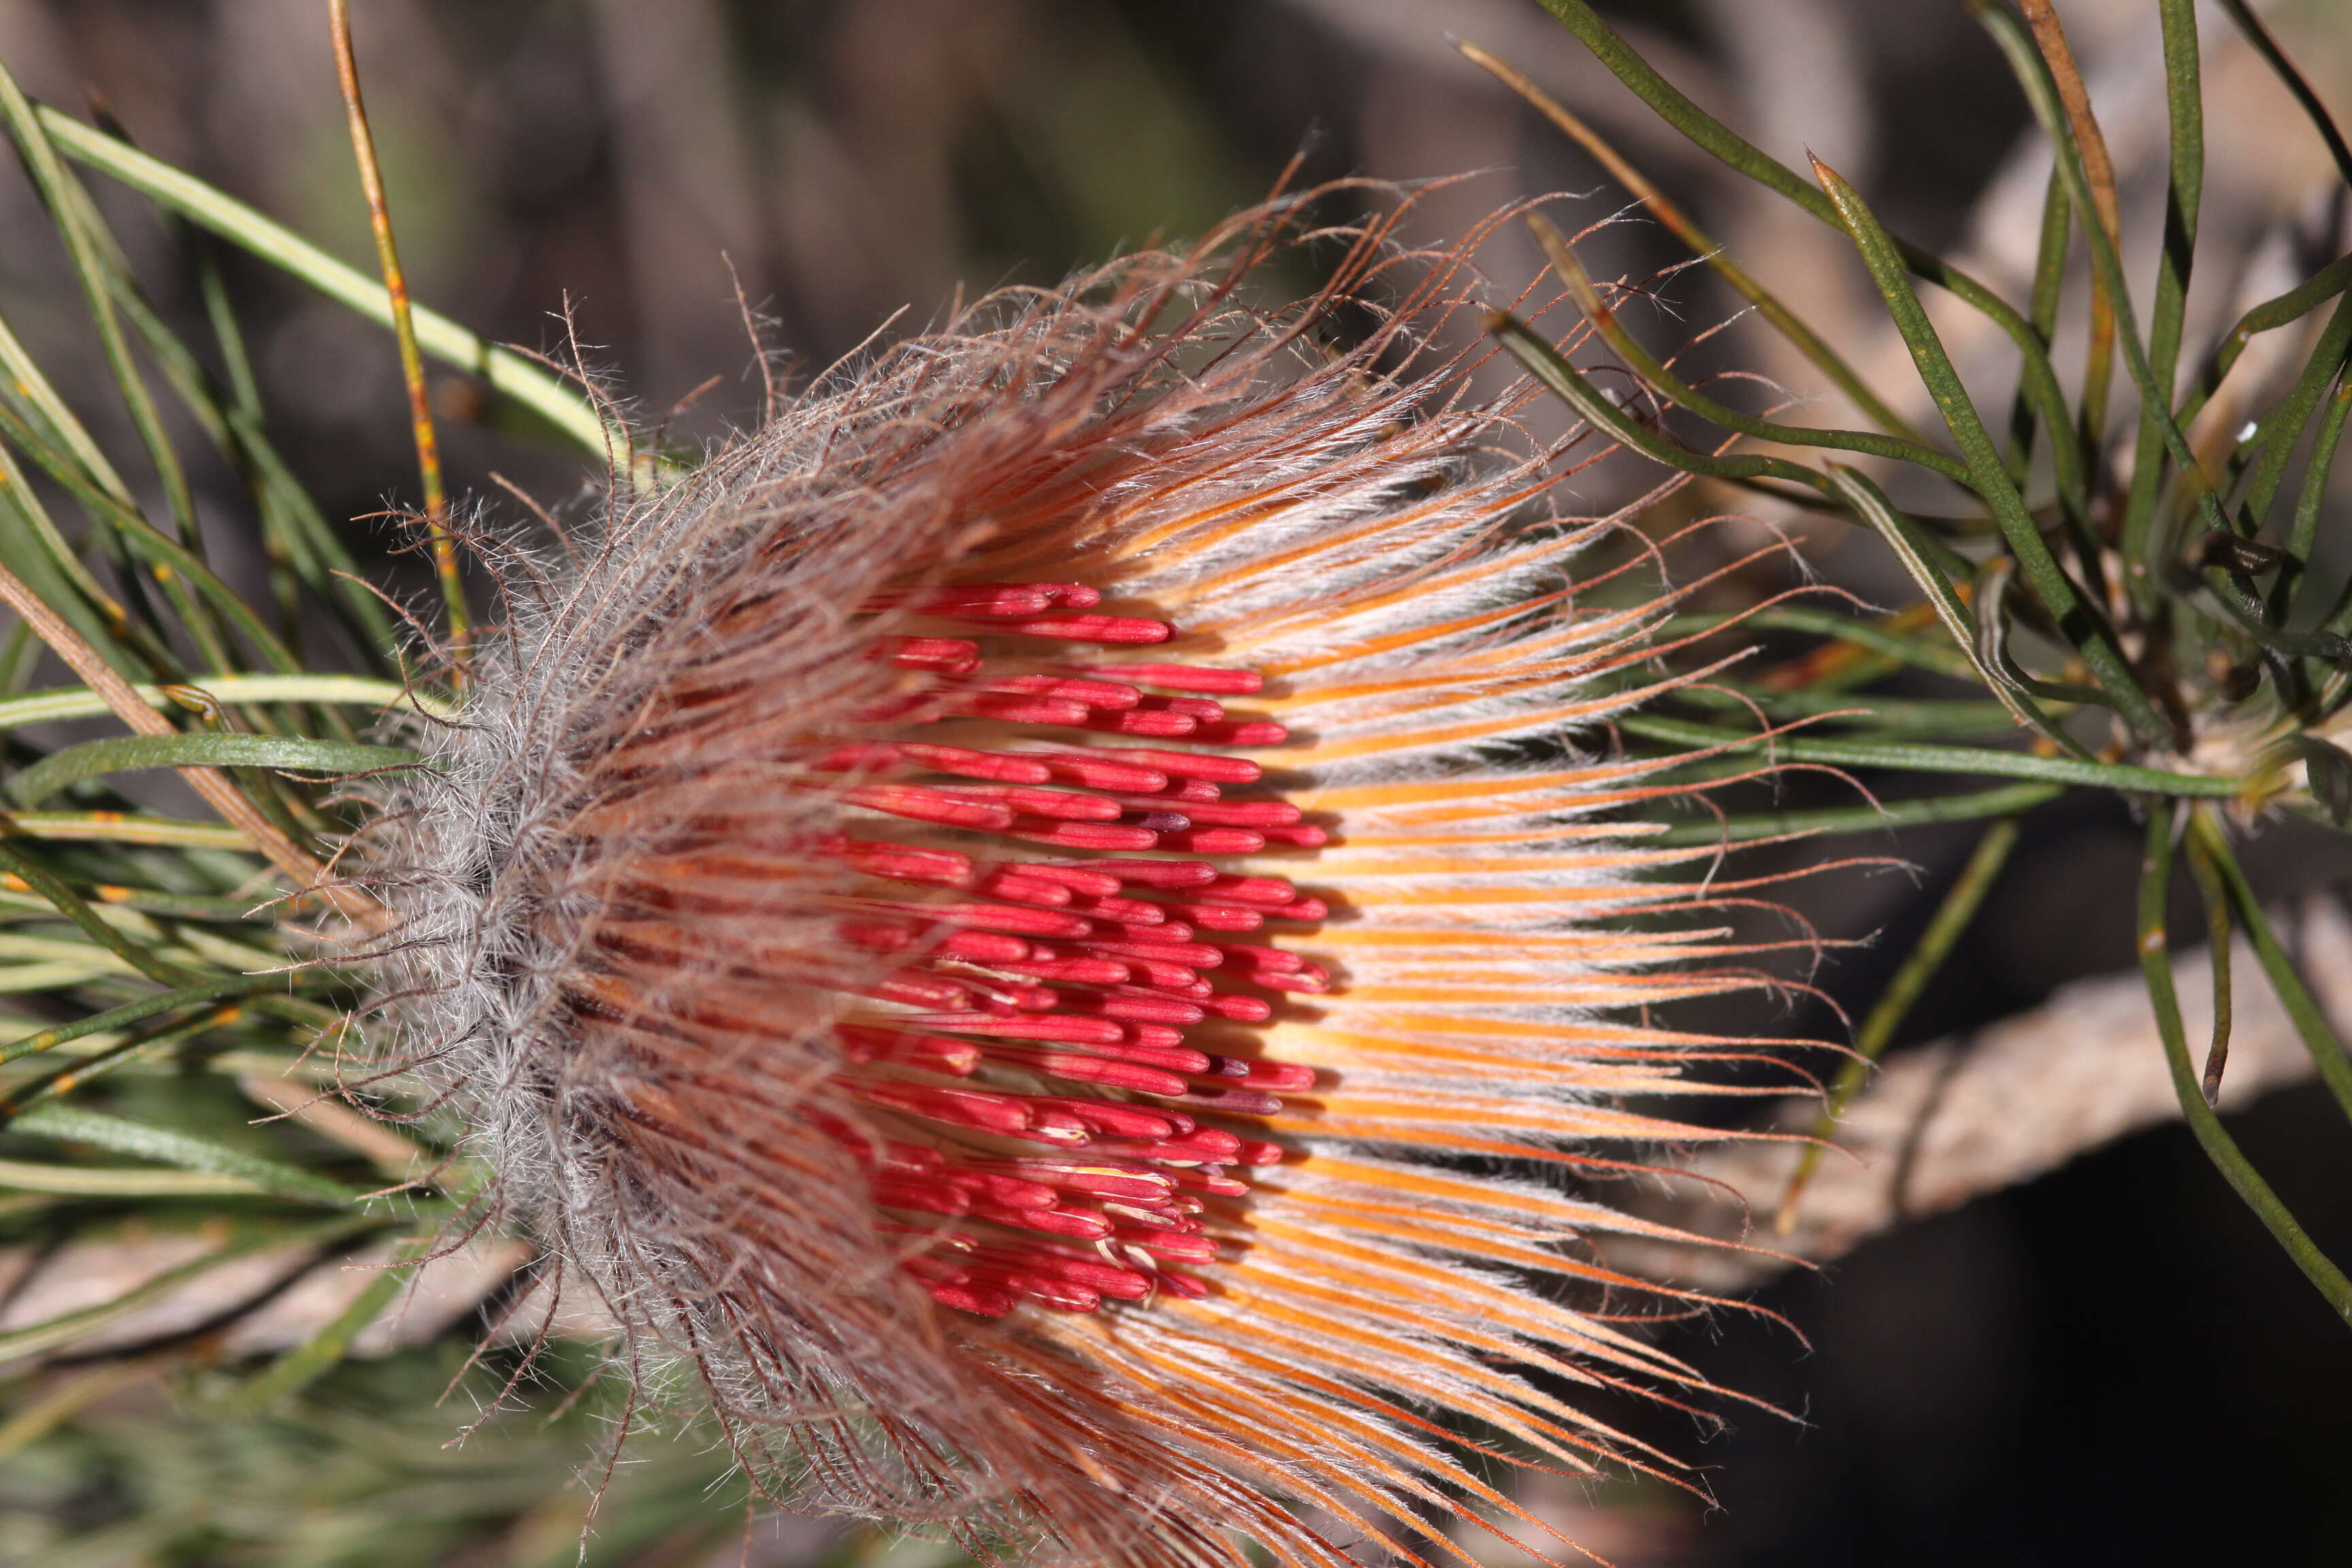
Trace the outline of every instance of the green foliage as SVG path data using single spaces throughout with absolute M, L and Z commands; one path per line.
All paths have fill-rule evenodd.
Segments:
M 611 1390 L 596 1385 L 593 1360 L 572 1348 L 549 1352 L 498 1413 L 467 1432 L 516 1370 L 514 1352 L 499 1352 L 467 1371 L 464 1347 L 452 1344 L 337 1367 L 300 1397 L 256 1415 L 236 1409 L 237 1387 L 221 1373 L 142 1364 L 86 1371 L 47 1390 L 44 1429 L 0 1433 L 10 1451 L 0 1469 L 0 1560 L 51 1565 L 237 1563 L 254 1568 L 423 1568 L 459 1560 L 520 1568 L 689 1561 L 724 1552 L 746 1529 L 745 1491 L 727 1450 L 707 1433 L 646 1434 L 607 1478 L 593 1458 L 608 1444 L 616 1410 Z
M 336 1085 L 335 1031 L 357 990 L 330 949 L 290 952 L 270 927 L 322 916 L 320 900 L 280 901 L 299 889 L 253 834 L 262 823 L 295 853 L 323 863 L 362 819 L 340 793 L 350 775 L 413 763 L 406 750 L 361 742 L 352 713 L 443 714 L 449 699 L 428 681 L 397 679 L 392 616 L 352 574 L 352 555 L 272 448 L 226 296 L 208 289 L 210 342 L 184 342 L 146 298 L 74 165 L 92 166 L 361 310 L 383 314 L 383 289 L 250 211 L 123 143 L 27 100 L 0 69 L 0 121 L 33 178 L 79 289 L 93 343 L 137 435 L 145 473 L 120 469 L 94 435 L 100 414 L 73 407 L 5 320 L 0 327 L 0 563 L 54 623 L 20 626 L 0 673 L 0 1242 L 37 1250 L 209 1215 L 209 1245 L 112 1299 L 0 1332 L 0 1373 L 21 1369 L 243 1258 L 312 1247 L 328 1258 L 385 1237 L 431 1234 L 455 1212 L 467 1167 L 447 1163 L 434 1190 L 391 1193 L 368 1151 L 319 1133 L 239 1087 L 284 1078 L 307 1095 Z M 252 520 L 274 577 L 269 609 L 251 605 L 214 573 L 196 530 L 187 465 L 171 433 L 193 428 L 247 485 Z M 590 402 L 540 366 L 421 312 L 422 338 L 602 458 L 606 431 Z M 289 1392 L 328 1373 L 391 1291 L 366 1292 L 370 1308 L 305 1347 L 270 1388 Z M 185 796 L 154 788 L 155 769 L 203 770 L 250 809 L 241 823 L 184 816 Z M 74 668 L 131 680 L 26 692 L 37 631 Z M 448 1156 L 445 1129 L 414 1124 L 422 1170 Z M 197 227 L 175 224 L 190 268 L 217 281 Z M 127 700 L 145 732 L 89 735 Z M 305 626 L 335 639 L 314 656 L 300 647 Z M 405 1090 L 394 1079 L 369 1091 L 396 1103 Z M 344 659 L 379 673 L 340 673 Z
M 1564 239 L 1538 218 L 1530 222 L 1582 324 L 1639 395 L 1612 397 L 1547 337 L 1507 314 L 1494 319 L 1496 337 L 1537 379 L 1612 440 L 1674 470 L 1843 513 L 1887 545 L 1921 601 L 1882 620 L 1782 606 L 1718 623 L 1828 639 L 1767 679 L 1684 698 L 1720 720 L 1731 697 L 1776 726 L 1768 735 L 1650 712 L 1621 721 L 1634 741 L 1766 754 L 1779 762 L 2034 781 L 2008 788 L 1849 811 L 1780 812 L 1668 826 L 1660 842 L 1702 843 L 1991 817 L 1997 826 L 1864 1026 L 1862 1055 L 1876 1054 L 1961 931 L 2015 840 L 2010 819 L 2072 786 L 2121 792 L 2151 824 L 2137 937 L 2183 1114 L 2219 1169 L 2340 1313 L 2352 1309 L 2352 1289 L 2247 1163 L 2208 1104 L 2227 1062 L 2230 993 L 2217 974 L 2218 1019 L 2202 1081 L 2191 1067 L 2172 990 L 2162 921 L 2176 836 L 2184 823 L 2218 953 L 2242 926 L 2340 1103 L 2352 1114 L 2352 1062 L 2262 915 L 2211 806 L 2302 812 L 2344 826 L 2352 800 L 2352 762 L 2339 742 L 2352 732 L 2352 588 L 2309 572 L 2330 505 L 2330 477 L 2352 398 L 2352 256 L 2339 259 L 2237 320 L 2178 390 L 2204 176 L 2200 46 L 2190 0 L 2160 0 L 2170 160 L 2165 235 L 2143 310 L 2116 245 L 2113 174 L 2074 60 L 2046 13 L 2021 14 L 2004 0 L 1970 0 L 2055 153 L 2031 297 L 2021 307 L 1885 227 L 1861 192 L 1818 159 L 1806 180 L 1706 112 L 1643 60 L 1584 0 L 1541 3 L 1648 107 L 1706 153 L 1844 235 L 1905 344 L 1944 438 L 1929 441 L 1889 416 L 1903 400 L 1858 384 L 1847 356 L 1793 314 L 1573 115 L 1484 50 L 1465 49 L 1615 172 L 1667 228 L 1690 244 L 1885 432 L 1795 426 L 1721 403 L 1635 340 Z M 2019 352 L 2018 388 L 2005 419 L 1985 409 L 1954 364 L 1919 293 L 1925 282 L 1990 320 Z M 2235 434 L 2198 422 L 2258 333 L 2304 331 L 2300 373 Z M 2016 721 L 1995 743 L 1968 742 L 1956 700 L 1938 716 L 1859 689 L 1906 667 L 1977 685 Z M 2305 114 L 2352 185 L 2352 155 L 2315 95 L 2244 4 L 2224 7 Z M 2071 252 L 2088 262 L 2090 364 L 2071 396 L 2050 362 Z M 1833 450 L 1949 496 L 1950 516 L 1899 508 L 1864 469 L 1811 456 Z M 2105 403 L 2116 355 L 2139 405 L 2129 446 L 2111 433 Z M 1805 732 L 1834 720 L 1835 740 Z

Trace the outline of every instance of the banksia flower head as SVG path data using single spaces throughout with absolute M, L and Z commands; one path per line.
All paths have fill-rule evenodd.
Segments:
M 1243 1536 L 1295 1564 L 1428 1553 L 1449 1510 L 1517 1511 L 1475 1472 L 1476 1449 L 1574 1473 L 1639 1447 L 1577 1411 L 1569 1385 L 1692 1386 L 1698 1379 L 1599 1309 L 1626 1281 L 1593 1259 L 1588 1237 L 1650 1228 L 1538 1179 L 1543 1167 L 1616 1166 L 1631 1142 L 1711 1134 L 1615 1109 L 1723 1045 L 1620 1019 L 1621 1011 L 1750 983 L 1673 963 L 1721 934 L 1628 927 L 1700 891 L 1630 879 L 1646 855 L 1593 813 L 1642 795 L 1656 764 L 1579 756 L 1567 737 L 1626 702 L 1658 609 L 1580 610 L 1564 565 L 1601 524 L 1529 521 L 1561 454 L 1511 450 L 1513 399 L 1478 407 L 1424 343 L 1465 291 L 1464 255 L 1407 256 L 1384 226 L 1343 236 L 1332 283 L 1305 305 L 1267 312 L 1243 302 L 1300 206 L 1253 213 L 1191 253 L 1137 255 L 1055 291 L 1012 291 L 826 379 L 672 488 L 621 501 L 567 560 L 504 562 L 505 626 L 469 650 L 469 700 L 390 810 L 375 869 L 402 923 L 386 963 L 401 1047 L 463 1109 L 509 1210 L 612 1308 L 641 1388 L 690 1365 L 755 1476 L 794 1478 L 799 1503 L 944 1522 L 974 1548 L 1108 1565 L 1246 1562 Z M 1373 325 L 1352 350 L 1315 347 L 1343 310 Z

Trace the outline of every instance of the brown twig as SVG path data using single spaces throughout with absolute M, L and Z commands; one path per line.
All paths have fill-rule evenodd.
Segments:
M 1851 1106 L 1836 1130 L 1836 1146 L 1806 1190 L 1793 1236 L 1775 1244 L 1803 1259 L 1828 1262 L 1891 1229 L 2036 1177 L 2115 1140 L 2181 1117 L 2143 981 L 2136 972 L 2075 982 L 2038 1008 L 1973 1033 L 1897 1054 Z M 2217 1086 L 2220 1110 L 2231 1112 L 2273 1089 L 2307 1081 L 2315 1066 L 2291 1019 L 2267 986 L 2234 997 L 2228 1077 Z M 2300 906 L 2300 952 L 2310 987 L 2339 1028 L 2352 1024 L 2352 923 L 2329 894 L 2315 894 Z M 1766 1254 L 1623 1241 L 1612 1246 L 1613 1261 L 1718 1292 L 1756 1285 L 1786 1265 Z M 1730 1145 L 1693 1161 L 1691 1173 L 1759 1195 L 1781 1188 L 1802 1152 L 1797 1144 Z M 2181 1004 L 2192 1030 L 2210 1019 L 2215 1003 L 2210 952 L 2197 949 L 2175 954 Z M 1708 1233 L 1716 1199 L 1668 1198 L 1643 1216 Z M 1793 1104 L 1787 1123 L 1801 1127 L 1811 1108 Z M 2242 934 L 2232 944 L 2234 958 L 2249 956 Z
M 2050 0 L 2021 0 L 2021 8 L 2053 79 L 2076 142 L 2099 223 L 2111 247 L 2121 247 L 2119 205 L 2112 157 L 2090 104 L 2087 89 Z M 2101 444 L 2113 368 L 2116 331 L 2115 307 L 2095 269 L 2080 435 L 2088 454 L 2095 455 Z
M 436 435 L 421 354 L 415 332 L 409 290 L 398 255 L 379 163 L 362 98 L 350 26 L 348 0 L 330 0 L 330 21 L 340 84 L 388 298 L 406 388 L 422 484 L 430 549 L 446 607 L 453 679 L 462 684 L 470 627 L 455 545 L 446 525 L 447 509 Z
M 0 566 L 0 599 L 107 704 L 129 729 L 148 735 L 177 734 L 176 727 L 154 710 L 20 578 Z M 349 889 L 321 888 L 326 868 L 277 828 L 218 769 L 185 765 L 175 770 L 219 816 L 240 830 L 272 864 L 296 880 L 302 890 L 319 892 L 341 907 L 345 900 L 360 897 Z

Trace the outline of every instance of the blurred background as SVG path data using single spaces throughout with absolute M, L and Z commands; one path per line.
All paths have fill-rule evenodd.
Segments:
M 1454 51 L 1455 37 L 1503 56 L 1612 139 L 1885 388 L 1905 386 L 1900 350 L 1837 237 L 1729 178 L 1659 123 L 1528 0 L 363 0 L 356 39 L 404 257 L 418 297 L 495 338 L 587 363 L 646 418 L 701 442 L 757 417 L 761 384 L 742 305 L 789 368 L 819 370 L 892 316 L 918 324 L 999 283 L 1047 283 L 1114 250 L 1196 232 L 1290 180 L 1471 178 L 1432 194 L 1415 232 L 1437 239 L 1519 195 L 1575 192 L 1580 223 L 1616 212 L 1628 197 L 1550 126 Z M 1702 1457 L 1717 1506 L 1631 1483 L 1541 1499 L 1568 1531 L 1618 1564 L 2335 1562 L 2352 1531 L 2352 1342 L 2174 1126 L 2162 1126 L 1862 1246 L 1828 1272 L 1757 1287 L 1806 1337 L 1734 1317 L 1664 1331 L 1677 1352 L 1798 1417 L 1748 1412 L 1702 1444 L 1687 1420 L 1615 1411 L 1643 1435 Z M 570 1563 L 585 1501 L 571 1473 L 585 1427 L 512 1422 L 436 1458 L 461 1415 L 429 1405 L 455 1364 L 445 1343 L 339 1373 L 306 1435 L 189 1425 L 164 1384 L 133 1379 L 0 1466 L 0 1559 L 32 1563 Z M 1956 0 L 1624 0 L 1601 6 L 1673 80 L 1786 163 L 1814 152 L 1865 190 L 1894 226 L 2021 296 L 2049 165 L 1996 51 Z M 370 252 L 319 0 L 0 0 L 0 56 L 37 98 L 111 117 L 136 141 L 364 266 Z M 1957 1036 L 2037 1006 L 2066 983 L 2126 967 L 2138 830 L 2116 805 L 2085 799 L 2048 807 L 1900 1044 Z M 372 514 L 415 498 L 397 366 L 387 337 L 256 264 L 227 258 L 278 444 L 355 542 L 399 542 Z M 2210 158 L 2192 340 L 2347 248 L 2319 142 L 2215 12 L 2206 18 Z M 650 1440 L 604 1518 L 597 1560 L 630 1563 L 920 1560 L 880 1537 L 712 1521 L 724 1465 L 698 1448 Z M 1824 936 L 1876 941 L 1828 957 L 1775 1029 L 1823 1034 L 1874 998 L 1973 841 L 1956 829 L 1864 846 L 1910 864 L 1811 879 L 1790 899 Z M 2060 5 L 2116 161 L 2136 277 L 2155 244 L 2166 146 L 2153 7 L 2142 0 L 2067 0 Z M 47 222 L 14 164 L 0 173 L 0 302 L 82 406 L 110 407 Z M 2326 1247 L 2352 1248 L 2352 1145 L 2309 1083 L 2272 1093 L 2238 1119 L 2239 1136 Z M 585 505 L 597 477 L 498 423 L 474 389 L 453 376 L 435 387 L 457 483 L 480 496 L 495 469 L 556 507 Z M 2340 117 L 2352 110 L 2352 12 L 2338 0 L 2284 0 L 2262 9 Z M 2249 851 L 2266 894 L 2334 897 L 2352 858 L 2335 835 L 2282 826 Z M 1901 580 L 1838 525 L 1784 519 L 1824 577 L 1892 603 Z M 1780 378 L 1824 421 L 1843 416 L 1775 338 L 1735 323 L 1698 360 Z M 100 195 L 165 307 L 200 312 L 173 239 L 139 204 Z M 1593 271 L 1641 277 L 1685 259 L 1654 226 L 1622 224 L 1585 247 Z M 1733 313 L 1706 277 L 1685 274 L 1639 329 L 1664 347 Z M 1655 480 L 1622 463 L 1578 477 L 1566 506 L 1603 512 Z M 1481 256 L 1505 297 L 1536 275 L 1533 246 L 1506 231 Z M 2008 374 L 1969 322 L 1941 317 L 1970 374 Z M 1643 524 L 1656 531 L 1735 503 L 1686 490 Z M 1692 548 L 1688 574 L 1756 539 L 1744 524 Z M 222 473 L 209 504 L 239 504 Z M 1727 583 L 1733 598 L 1785 579 Z

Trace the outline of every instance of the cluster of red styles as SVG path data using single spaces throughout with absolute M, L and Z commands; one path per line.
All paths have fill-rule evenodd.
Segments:
M 994 674 L 980 642 L 961 637 L 903 636 L 885 639 L 875 657 L 934 678 L 880 720 L 905 726 L 973 717 L 1072 731 L 1072 742 L 1048 749 L 992 752 L 906 739 L 840 746 L 820 760 L 818 772 L 857 775 L 842 798 L 880 816 L 996 837 L 1045 852 L 982 859 L 961 851 L 845 835 L 830 849 L 862 875 L 949 894 L 862 902 L 843 923 L 845 942 L 893 961 L 866 994 L 910 1011 L 852 1012 L 835 1029 L 852 1068 L 839 1081 L 856 1101 L 948 1131 L 937 1147 L 882 1139 L 841 1122 L 829 1128 L 871 1169 L 875 1201 L 887 1210 L 992 1223 L 986 1237 L 931 1220 L 889 1226 L 927 1243 L 904 1264 L 943 1305 L 997 1317 L 1024 1300 L 1071 1311 L 1166 1290 L 1197 1298 L 1204 1288 L 1183 1266 L 1213 1262 L 1218 1248 L 1199 1220 L 1203 1195 L 1245 1196 L 1239 1172 L 1280 1159 L 1279 1146 L 1200 1122 L 1192 1110 L 1263 1116 L 1315 1081 L 1310 1068 L 1203 1050 L 1192 1031 L 1215 1019 L 1252 1026 L 1271 1016 L 1270 993 L 1316 993 L 1331 984 L 1326 969 L 1258 938 L 1264 926 L 1320 921 L 1328 908 L 1281 878 L 1229 874 L 1207 858 L 1321 846 L 1327 834 L 1263 788 L 1260 764 L 1213 748 L 1276 746 L 1288 738 L 1282 725 L 1230 714 L 1219 699 L 1254 695 L 1262 679 L 1248 669 L 1147 661 Z M 1098 592 L 1075 584 L 999 584 L 923 591 L 866 607 L 961 623 L 979 634 L 1142 647 L 1171 637 L 1169 622 L 1098 612 Z M 920 1082 L 855 1070 L 879 1062 L 966 1079 L 984 1063 L 1021 1069 L 1064 1089 L 1036 1092 Z M 953 1136 L 976 1132 L 1036 1150 L 992 1155 Z M 888 782 L 910 770 L 973 782 L 950 785 Z M 1089 743 L 1092 735 L 1156 742 L 1149 747 Z

